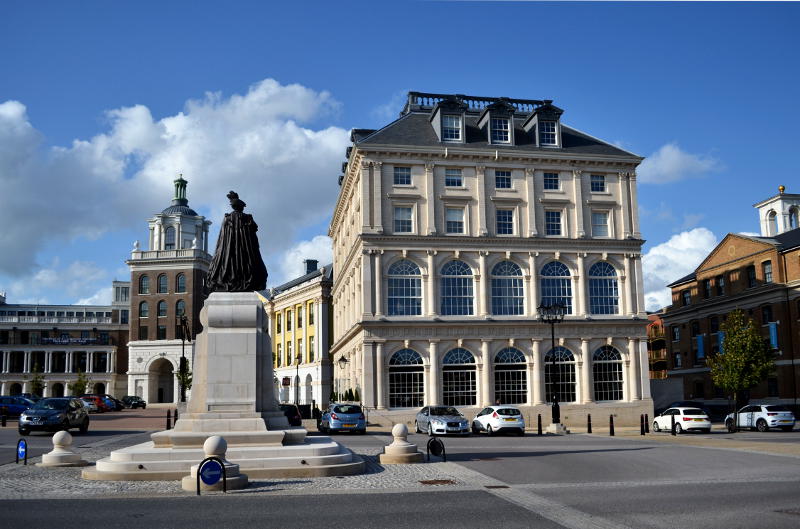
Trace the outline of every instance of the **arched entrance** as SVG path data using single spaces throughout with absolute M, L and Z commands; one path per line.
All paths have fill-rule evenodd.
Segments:
M 174 368 L 171 362 L 164 358 L 159 358 L 150 365 L 148 376 L 149 394 L 148 402 L 156 402 L 161 403 L 174 401 L 173 391 L 175 378 L 173 373 Z
M 101 383 L 97 382 L 99 383 L 94 384 L 94 388 L 93 392 L 96 394 L 105 394 L 105 383 Z
M 64 395 L 64 385 L 61 383 L 54 383 L 51 388 L 51 396 L 54 397 L 63 397 Z
M 313 399 L 312 374 L 307 374 L 305 382 L 305 397 L 303 400 L 303 404 L 311 404 Z
M 9 395 L 13 396 L 20 395 L 22 392 L 22 385 L 18 383 L 11 383 L 9 391 Z

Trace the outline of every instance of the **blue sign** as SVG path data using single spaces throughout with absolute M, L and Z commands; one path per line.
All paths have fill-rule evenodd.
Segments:
M 20 460 L 25 459 L 27 451 L 27 443 L 24 439 L 20 439 L 18 442 L 17 447 L 17 453 L 18 457 Z
M 200 478 L 204 484 L 211 486 L 217 483 L 222 477 L 222 473 L 223 471 L 222 466 L 218 461 L 211 459 L 200 465 L 202 466 L 197 470 L 200 474 Z

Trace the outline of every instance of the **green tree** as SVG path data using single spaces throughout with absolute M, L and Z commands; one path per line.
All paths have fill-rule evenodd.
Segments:
M 353 398 L 354 401 L 358 402 L 361 400 L 358 388 L 357 387 L 354 391 Z
M 83 371 L 79 370 L 76 380 L 68 384 L 68 388 L 71 395 L 78 396 L 86 393 L 86 388 L 90 385 L 90 380 Z
M 752 319 L 746 317 L 743 311 L 738 309 L 728 314 L 726 321 L 721 326 L 723 335 L 718 354 L 709 356 L 707 363 L 711 370 L 711 376 L 715 385 L 735 395 L 734 421 L 738 421 L 738 409 L 745 404 L 745 392 L 763 381 L 774 368 L 773 352 L 765 341 Z
M 34 365 L 32 369 L 32 375 L 30 379 L 31 387 L 31 392 L 36 395 L 42 396 L 45 385 L 45 380 L 42 374 L 42 370 L 40 366 L 37 361 Z
M 190 390 L 192 386 L 192 372 L 188 366 L 188 360 L 182 359 L 178 370 L 175 374 L 178 382 L 184 386 L 186 390 Z

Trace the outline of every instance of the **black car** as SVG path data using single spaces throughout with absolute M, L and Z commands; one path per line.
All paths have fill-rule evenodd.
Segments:
M 141 398 L 142 397 L 128 395 L 123 397 L 121 401 L 123 404 L 125 406 L 132 409 L 139 408 L 146 409 L 146 401 Z
M 279 406 L 286 416 L 290 426 L 302 426 L 302 420 L 301 415 L 298 408 L 295 404 L 280 404 Z
M 41 400 L 33 407 L 23 412 L 20 416 L 18 430 L 21 435 L 26 435 L 32 431 L 41 430 L 55 431 L 60 430 L 68 430 L 72 428 L 79 428 L 81 433 L 87 433 L 90 421 L 88 412 L 79 399 L 72 397 L 61 397 L 59 398 L 46 398 Z

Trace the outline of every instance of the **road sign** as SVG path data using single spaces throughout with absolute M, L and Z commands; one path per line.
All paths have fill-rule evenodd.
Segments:
M 204 484 L 211 486 L 217 483 L 222 477 L 223 470 L 221 464 L 216 460 L 212 459 L 206 461 L 198 470 L 200 477 Z
M 16 464 L 20 460 L 24 460 L 24 464 L 27 465 L 27 450 L 28 448 L 26 439 L 19 439 L 16 450 Z

